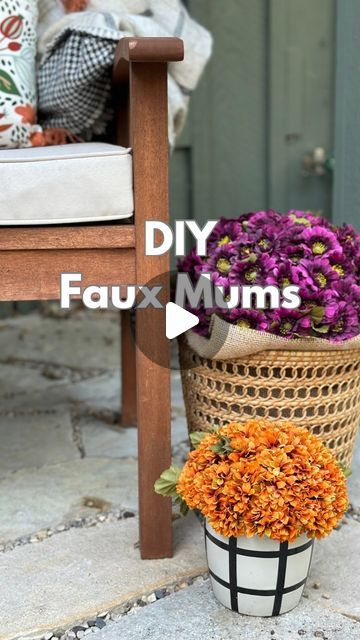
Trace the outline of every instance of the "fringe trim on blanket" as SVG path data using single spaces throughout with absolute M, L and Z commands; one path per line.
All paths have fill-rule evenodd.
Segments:
M 67 12 L 76 12 L 85 10 L 88 4 L 89 0 L 62 0 L 62 3 L 64 7 Z
M 32 145 L 36 147 L 45 146 L 52 146 L 63 145 L 71 143 L 80 143 L 85 141 L 75 134 L 71 132 L 66 129 L 60 128 L 48 128 L 42 132 L 38 132 L 32 135 L 31 139 Z

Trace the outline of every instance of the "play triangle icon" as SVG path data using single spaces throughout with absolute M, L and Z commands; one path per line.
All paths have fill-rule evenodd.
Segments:
M 166 306 L 166 337 L 171 340 L 197 325 L 199 322 L 199 318 L 192 313 L 187 311 L 175 303 L 169 302 Z

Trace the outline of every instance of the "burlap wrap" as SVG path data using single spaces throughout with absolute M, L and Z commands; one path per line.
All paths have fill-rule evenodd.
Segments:
M 229 323 L 213 314 L 210 327 L 211 331 L 210 339 L 200 336 L 191 330 L 186 333 L 186 338 L 191 348 L 200 356 L 222 360 L 232 360 L 263 351 L 269 350 L 296 351 L 340 351 L 352 349 L 360 349 L 360 335 L 350 340 L 339 343 L 333 343 L 323 338 L 310 337 L 302 339 L 288 339 L 265 332 L 241 328 Z

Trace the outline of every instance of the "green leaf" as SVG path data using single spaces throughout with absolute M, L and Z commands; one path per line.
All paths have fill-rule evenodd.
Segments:
M 186 516 L 189 511 L 189 508 L 184 500 L 178 494 L 177 500 L 176 498 L 175 503 L 179 505 L 181 515 Z
M 178 467 L 172 466 L 161 474 L 160 478 L 154 483 L 154 488 L 155 492 L 161 495 L 165 496 L 169 496 L 174 498 L 178 498 L 178 494 L 176 490 L 177 484 L 182 470 Z
M 12 78 L 8 73 L 1 69 L 0 74 L 0 91 L 4 93 L 15 95 L 20 95 L 20 94 Z
M 315 332 L 322 334 L 327 334 L 329 330 L 329 326 L 327 325 L 316 326 L 313 324 L 312 323 L 312 327 Z
M 233 451 L 233 450 L 230 443 L 230 438 L 227 436 L 220 436 L 219 439 L 218 443 L 217 443 L 211 447 L 211 450 L 215 453 L 219 454 L 220 455 L 225 455 Z
M 208 432 L 202 431 L 195 431 L 190 434 L 189 438 L 191 443 L 194 448 L 197 448 L 202 441 L 205 436 L 208 435 Z
M 352 473 L 351 469 L 345 466 L 344 464 L 340 463 L 339 462 L 339 466 L 343 473 L 346 479 L 352 475 Z
M 313 321 L 314 322 L 318 324 L 323 320 L 324 314 L 325 311 L 323 307 L 314 305 L 311 309 L 311 317 Z
M 180 509 L 180 513 L 184 516 L 186 516 L 189 511 L 189 508 L 183 499 L 181 502 Z

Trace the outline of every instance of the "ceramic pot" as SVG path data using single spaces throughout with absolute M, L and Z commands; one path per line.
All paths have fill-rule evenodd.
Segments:
M 211 582 L 215 597 L 226 607 L 242 614 L 256 616 L 275 616 L 289 611 L 299 604 L 310 568 L 314 541 L 302 535 L 292 543 L 282 543 L 268 538 L 224 537 L 215 532 L 206 521 L 205 530 L 206 551 Z

